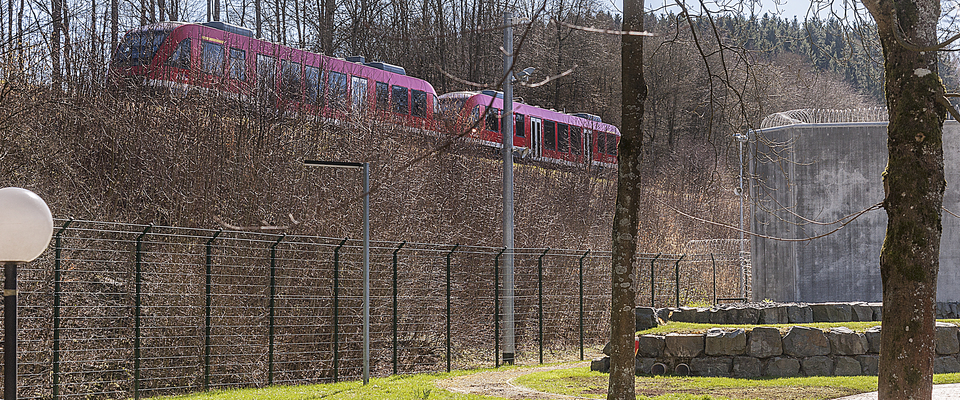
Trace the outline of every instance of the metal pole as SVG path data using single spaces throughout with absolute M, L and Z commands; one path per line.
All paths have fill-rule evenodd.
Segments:
M 714 255 L 711 252 L 711 258 L 713 270 L 713 304 L 716 305 L 717 303 L 717 274 L 716 263 Z
M 211 341 L 212 303 L 212 245 L 214 241 L 223 231 L 222 228 L 216 231 L 211 238 L 207 240 L 205 247 L 206 254 L 205 255 L 205 318 L 204 341 L 204 380 L 203 387 L 205 391 L 209 390 L 210 378 Z
M 679 266 L 680 262 L 684 257 L 686 255 L 681 255 L 679 259 L 676 261 L 675 268 L 675 275 L 676 279 L 675 283 L 676 303 L 676 307 L 680 308 L 680 281 Z
M 460 244 L 456 244 L 446 256 L 446 344 L 446 371 L 451 373 L 451 303 L 451 256 L 456 251 Z
M 142 239 L 149 231 L 154 224 L 149 224 L 136 239 L 135 270 L 135 313 L 134 368 L 134 398 L 139 400 L 140 396 L 139 389 L 140 380 L 141 342 L 141 291 L 142 275 L 141 271 L 142 265 Z
M 494 274 L 494 310 L 493 310 L 495 322 L 495 329 L 494 333 L 495 345 L 495 366 L 497 369 L 500 365 L 500 315 L 499 311 L 500 307 L 499 283 L 499 277 L 500 273 L 499 262 L 500 258 L 506 249 L 504 248 L 499 251 L 495 257 Z
M 655 283 L 654 264 L 659 257 L 663 253 L 658 253 L 651 262 L 651 275 L 650 273 L 651 279 L 651 308 L 655 307 Z
M 61 266 L 62 260 L 61 256 L 62 246 L 62 235 L 67 228 L 75 219 L 70 218 L 58 231 L 55 236 L 54 292 L 53 323 L 53 371 L 52 394 L 54 400 L 59 399 L 60 383 L 60 329 L 61 279 Z
M 584 260 L 590 253 L 589 249 L 579 260 L 579 340 L 580 360 L 584 361 L 584 287 L 583 280 Z
M 746 298 L 746 272 L 744 258 L 745 247 L 744 238 L 744 209 L 743 164 L 743 145 L 748 139 L 748 134 L 737 134 L 735 137 L 739 143 L 739 194 L 740 221 L 739 225 L 740 241 L 740 252 L 739 257 L 741 268 L 741 273 L 740 282 L 742 297 Z
M 397 247 L 393 253 L 393 322 L 392 326 L 393 340 L 393 374 L 398 375 L 398 253 L 405 244 L 406 240 Z
M 504 61 L 503 104 L 504 108 L 502 117 L 503 167 L 503 245 L 506 249 L 504 257 L 504 331 L 503 358 L 504 364 L 515 364 L 514 288 L 514 224 L 513 145 L 514 121 L 512 108 L 513 92 L 512 83 L 513 75 L 511 71 L 513 66 L 513 15 L 512 11 L 505 11 L 504 16 L 504 46 L 505 52 Z
M 363 381 L 364 385 L 369 384 L 370 366 L 370 262 L 369 258 L 370 224 L 369 217 L 370 213 L 369 190 L 370 185 L 369 178 L 369 163 L 363 163 L 363 189 L 364 193 L 363 204 Z
M 544 351 L 543 338 L 543 272 L 542 259 L 551 248 L 547 248 L 538 258 L 538 328 L 539 350 L 539 364 L 543 364 L 543 353 Z
M 334 250 L 333 292 L 333 381 L 337 383 L 339 376 L 339 291 L 339 252 L 346 242 L 345 237 Z
M 270 268 L 269 291 L 269 316 L 268 339 L 268 385 L 273 385 L 274 368 L 275 324 L 275 308 L 276 286 L 276 247 L 284 238 L 286 234 L 281 234 L 270 248 Z
M 4 288 L 4 379 L 4 399 L 17 400 L 17 286 L 17 262 L 6 262 L 4 265 L 4 273 L 5 277 Z

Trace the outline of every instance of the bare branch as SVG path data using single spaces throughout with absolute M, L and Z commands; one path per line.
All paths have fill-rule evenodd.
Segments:
M 572 29 L 589 32 L 625 36 L 646 36 L 650 37 L 659 35 L 650 32 L 642 31 L 627 31 L 604 29 L 580 26 L 553 19 L 553 21 L 562 26 Z

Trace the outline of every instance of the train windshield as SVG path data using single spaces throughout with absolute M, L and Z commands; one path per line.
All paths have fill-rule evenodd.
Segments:
M 118 46 L 117 52 L 114 57 L 113 64 L 120 66 L 130 66 L 149 65 L 154 55 L 172 29 L 144 29 L 134 31 L 127 33 Z
M 464 106 L 468 98 L 464 97 L 443 97 L 439 98 L 440 105 L 439 103 L 440 114 L 441 118 L 450 119 L 454 119 Z

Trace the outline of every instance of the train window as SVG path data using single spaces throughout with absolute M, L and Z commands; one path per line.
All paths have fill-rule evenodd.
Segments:
M 311 104 L 316 104 L 318 97 L 318 90 L 320 81 L 319 68 L 310 66 L 306 66 L 305 69 L 304 79 L 305 87 L 305 101 Z
M 514 114 L 514 124 L 515 136 L 521 137 L 525 137 L 525 126 L 524 122 L 525 120 L 524 115 L 520 114 Z
M 556 151 L 557 147 L 556 134 L 556 123 L 552 121 L 543 121 L 543 144 L 544 148 L 549 150 Z
M 231 47 L 230 52 L 229 78 L 242 81 L 245 80 L 246 65 L 245 54 L 244 50 Z
M 389 84 L 382 82 L 375 82 L 376 98 L 376 106 L 377 110 L 383 111 L 387 111 L 389 107 Z
M 346 105 L 348 93 L 347 90 L 347 76 L 341 72 L 330 71 L 328 74 L 328 101 L 331 107 L 342 108 Z
M 396 86 L 392 86 L 392 101 L 393 111 L 396 113 L 407 115 L 409 114 L 409 107 L 408 90 L 406 87 Z
M 257 54 L 257 78 L 259 90 L 261 94 L 272 93 L 275 89 L 275 85 L 276 65 L 274 57 L 261 54 Z
M 472 126 L 476 124 L 479 121 L 481 113 L 480 110 L 480 106 L 475 106 L 471 111 L 468 123 Z
M 582 142 L 582 128 L 575 126 L 571 126 L 569 132 L 570 130 L 570 146 L 573 154 L 580 155 L 583 149 Z
M 223 76 L 224 60 L 224 53 L 222 44 L 205 41 L 202 41 L 202 49 L 201 68 L 204 73 L 220 76 Z
M 121 65 L 146 65 L 150 64 L 155 54 L 170 32 L 167 30 L 143 30 L 141 31 L 133 31 L 124 36 L 118 47 L 114 62 Z
M 493 108 L 488 108 L 487 113 L 485 119 L 485 129 L 496 132 L 501 132 L 499 124 L 500 120 L 500 110 Z
M 605 153 L 616 156 L 617 154 L 617 135 L 609 134 L 602 135 L 607 137 L 606 142 L 606 149 Z
M 568 129 L 568 125 L 560 123 L 557 123 L 557 150 L 562 153 L 566 153 L 569 152 L 569 144 Z
M 367 99 L 368 82 L 366 78 L 352 77 L 352 99 L 353 111 L 358 112 L 363 111 L 366 107 L 368 102 Z
M 438 97 L 434 94 L 432 97 L 433 103 L 433 113 L 435 116 L 440 114 L 440 108 L 439 101 Z
M 427 114 L 427 97 L 426 92 L 418 90 L 411 90 L 412 116 L 422 117 L 426 118 Z
M 191 62 L 191 38 L 186 38 L 179 43 L 166 62 L 166 65 L 182 69 L 189 69 Z
M 597 144 L 597 151 L 601 153 L 606 153 L 607 149 L 606 148 L 606 136 L 608 135 L 602 132 L 596 132 Z
M 290 61 L 291 60 L 281 60 L 281 76 L 280 87 L 282 96 L 286 99 L 295 101 L 299 101 L 302 93 L 301 88 L 301 70 L 302 64 Z

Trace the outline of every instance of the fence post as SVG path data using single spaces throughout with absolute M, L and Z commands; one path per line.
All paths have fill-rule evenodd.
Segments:
M 204 391 L 209 391 L 210 375 L 211 331 L 212 285 L 212 244 L 217 237 L 224 231 L 220 228 L 206 241 L 205 248 L 205 318 L 204 341 L 204 380 L 203 387 Z
M 543 286 L 543 274 L 542 259 L 551 248 L 547 248 L 538 258 L 538 327 L 539 349 L 539 364 L 543 364 Z
M 134 353 L 134 398 L 139 400 L 140 396 L 139 389 L 140 380 L 141 338 L 141 291 L 142 275 L 141 271 L 142 259 L 142 239 L 149 231 L 153 227 L 152 223 L 145 227 L 136 240 L 135 267 L 135 330 Z
M 656 261 L 661 255 L 663 253 L 658 253 L 651 261 L 651 275 L 650 273 L 651 279 L 651 308 L 655 308 L 655 282 L 654 265 Z
M 584 260 L 591 252 L 589 249 L 579 260 L 579 340 L 580 360 L 584 361 L 584 289 L 583 280 Z
M 398 375 L 398 253 L 407 241 L 403 241 L 394 251 L 392 260 L 393 264 L 393 322 L 392 326 L 393 340 L 393 375 Z
M 345 237 L 334 250 L 333 300 L 333 381 L 338 383 L 339 371 L 339 326 L 338 322 L 339 310 L 339 252 L 347 240 Z
M 675 264 L 675 273 L 676 283 L 675 287 L 676 299 L 676 307 L 680 308 L 680 281 L 679 266 L 680 262 L 686 255 L 681 255 L 678 259 Z
M 59 336 L 60 332 L 60 315 L 61 293 L 61 265 L 62 261 L 61 254 L 62 246 L 61 241 L 63 233 L 74 220 L 72 217 L 58 230 L 55 236 L 55 253 L 54 276 L 54 294 L 53 317 L 53 377 L 52 388 L 54 400 L 59 399 L 60 379 L 59 373 L 60 367 L 60 340 Z
M 499 260 L 506 249 L 505 247 L 499 251 L 495 257 L 494 270 L 494 308 L 493 312 L 495 321 L 495 329 L 494 333 L 495 345 L 495 368 L 498 368 L 500 364 L 500 347 L 499 334 L 500 330 L 499 297 Z
M 280 235 L 270 248 L 270 262 L 269 301 L 269 322 L 268 339 L 269 343 L 268 348 L 268 385 L 273 385 L 274 365 L 274 346 L 275 342 L 274 338 L 275 330 L 275 304 L 276 284 L 275 280 L 276 270 L 276 246 L 285 238 L 285 233 Z
M 460 245 L 456 244 L 446 256 L 446 360 L 446 371 L 451 373 L 451 257 L 452 255 Z
M 710 253 L 712 263 L 713 271 L 713 304 L 716 305 L 717 303 L 717 275 L 716 262 L 714 256 L 714 254 Z

